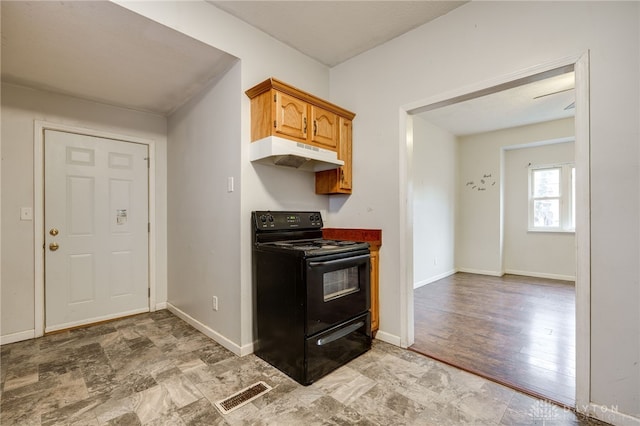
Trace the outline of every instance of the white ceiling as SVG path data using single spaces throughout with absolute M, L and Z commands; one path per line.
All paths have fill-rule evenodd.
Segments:
M 348 59 L 383 43 L 437 18 L 466 3 L 467 1 L 336 1 L 219 1 L 209 0 L 209 2 L 303 53 L 330 67 L 334 66 Z
M 108 1 L 76 1 L 62 2 L 1 0 L 2 55 L 2 81 L 47 90 L 127 108 L 167 115 L 200 91 L 205 86 L 228 70 L 237 58 L 150 20 Z M 209 1 L 214 5 L 246 21 L 285 43 L 329 66 L 339 63 L 451 11 L 466 2 L 442 1 L 308 1 Z M 562 110 L 570 101 L 573 91 L 534 102 L 531 98 L 538 93 L 548 93 L 551 89 L 531 86 L 517 92 L 506 92 L 421 113 L 422 117 L 459 135 L 557 118 L 573 113 Z
M 571 71 L 536 81 L 492 93 L 464 101 L 442 106 L 423 112 L 417 111 L 417 116 L 457 136 L 467 135 L 560 119 L 574 116 L 575 112 L 573 105 L 575 98 L 575 73 Z
M 167 114 L 197 93 L 209 82 L 230 67 L 235 58 L 214 48 L 129 11 L 113 3 L 104 1 L 70 2 L 26 1 L 1 1 L 2 59 L 2 80 L 8 82 L 144 111 Z
M 119 106 L 162 114 L 169 114 L 230 67 L 235 58 L 212 47 L 156 23 L 108 1 L 73 1 L 63 2 L 2 0 L 0 4 L 2 11 L 2 81 L 47 90 Z M 273 34 L 308 55 L 332 63 L 344 60 L 447 12 L 462 2 L 407 2 L 401 1 L 379 2 L 358 1 L 354 2 L 237 2 L 236 13 L 247 13 L 254 19 L 261 17 L 273 23 L 267 30 L 290 28 L 293 32 Z M 218 7 L 231 8 L 230 4 L 219 4 Z

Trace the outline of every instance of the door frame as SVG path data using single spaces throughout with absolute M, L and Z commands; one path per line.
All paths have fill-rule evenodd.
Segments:
M 591 342 L 591 255 L 590 184 L 590 69 L 589 50 L 575 55 L 558 59 L 450 92 L 405 105 L 399 111 L 399 130 L 400 142 L 399 146 L 400 194 L 400 270 L 405 272 L 401 275 L 400 292 L 400 308 L 401 328 L 400 345 L 405 348 L 414 344 L 413 276 L 413 200 L 412 188 L 413 127 L 411 114 L 427 108 L 433 108 L 470 99 L 481 93 L 486 94 L 503 90 L 514 82 L 565 67 L 572 66 L 575 73 L 576 106 L 575 123 L 575 160 L 578 185 L 576 191 L 576 363 L 576 410 L 584 413 L 589 409 L 591 400 L 590 384 L 591 360 L 590 354 Z
M 156 311 L 156 225 L 155 192 L 156 185 L 155 178 L 155 144 L 153 140 L 99 130 L 67 125 L 39 120 L 34 120 L 34 198 L 33 203 L 34 237 L 34 333 L 36 338 L 44 335 L 45 325 L 45 260 L 44 197 L 45 193 L 44 182 L 44 130 L 51 130 L 116 140 L 124 142 L 143 144 L 148 147 L 149 162 L 148 175 L 148 206 L 150 228 L 148 234 L 148 242 L 149 312 Z

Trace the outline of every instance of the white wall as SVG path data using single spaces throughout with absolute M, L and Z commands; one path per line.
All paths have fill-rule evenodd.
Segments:
M 640 418 L 640 352 L 639 271 L 640 246 L 638 150 L 639 126 L 639 5 L 635 2 L 472 2 L 409 33 L 329 70 L 205 2 L 131 2 L 121 5 L 238 57 L 241 61 L 240 85 L 244 90 L 272 75 L 357 112 L 354 124 L 354 194 L 350 196 L 317 197 L 313 195 L 313 177 L 249 164 L 247 147 L 250 139 L 249 100 L 239 92 L 241 109 L 240 140 L 228 142 L 240 144 L 240 241 L 229 245 L 229 250 L 240 250 L 240 346 L 251 344 L 251 255 L 249 213 L 254 208 L 328 208 L 327 225 L 383 228 L 384 245 L 381 254 L 381 332 L 389 336 L 402 336 L 406 325 L 401 310 L 407 287 L 403 256 L 404 211 L 406 203 L 403 179 L 405 142 L 400 126 L 403 106 L 548 62 L 590 50 L 591 102 L 591 297 L 591 401 L 604 406 L 616 405 L 621 412 Z M 15 175 L 8 168 L 5 152 L 24 163 L 25 152 L 14 153 L 5 136 L 3 113 L 2 240 L 19 243 L 21 236 L 6 235 L 5 221 L 25 199 L 25 191 L 6 189 L 30 173 Z M 107 127 L 126 128 L 129 118 L 112 122 L 106 117 Z M 3 246 L 3 267 L 6 263 L 7 248 Z M 101 120 L 93 115 L 88 125 Z M 38 109 L 31 99 L 29 109 Z M 57 101 L 50 111 L 58 111 Z
M 233 276 L 232 282 L 210 284 L 212 291 L 222 284 L 227 299 L 221 307 L 240 308 L 233 314 L 217 312 L 217 320 L 211 312 L 205 313 L 205 306 L 210 307 L 210 296 L 205 300 L 195 300 L 201 293 L 187 296 L 192 300 L 188 313 L 200 318 L 211 318 L 208 326 L 220 326 L 220 330 L 212 330 L 212 334 L 219 333 L 229 340 L 228 344 L 238 353 L 247 353 L 252 350 L 251 245 L 250 211 L 265 209 L 300 209 L 328 211 L 328 197 L 315 195 L 314 174 L 265 165 L 254 165 L 249 161 L 250 127 L 250 102 L 244 91 L 270 77 L 275 77 L 320 97 L 329 99 L 329 72 L 328 68 L 204 1 L 170 2 L 116 2 L 123 6 L 239 58 L 239 79 L 233 88 L 235 98 L 232 103 L 240 106 L 239 121 L 234 120 L 230 125 L 239 127 L 232 132 L 226 143 L 240 150 L 233 152 L 227 151 L 232 167 L 226 170 L 238 179 L 237 188 L 240 204 L 231 222 L 223 225 L 239 230 L 238 238 L 231 240 L 216 240 L 211 248 L 215 252 L 226 251 L 239 254 L 239 270 L 211 271 L 203 276 Z M 201 104 L 194 107 L 193 114 L 217 109 L 216 103 L 205 96 Z M 198 124 L 188 130 L 216 138 L 212 129 L 197 117 Z M 169 288 L 180 288 L 182 282 L 169 282 Z M 234 325 L 226 324 L 231 321 L 240 326 L 239 335 Z M 237 264 L 231 263 L 219 267 L 234 268 Z M 192 114 L 183 112 L 185 120 Z M 181 226 L 172 222 L 171 227 Z M 189 305 L 183 300 L 182 306 Z M 350 105 L 340 105 L 348 109 Z
M 499 276 L 505 272 L 503 261 L 508 258 L 503 245 L 503 223 L 500 217 L 503 213 L 506 222 L 507 210 L 502 212 L 502 200 L 508 197 L 501 190 L 501 185 L 506 189 L 508 176 L 502 175 L 503 148 L 574 136 L 573 118 L 520 127 L 459 137 L 459 159 L 458 163 L 459 177 L 459 204 L 456 240 L 456 265 L 459 271 L 481 273 Z M 575 255 L 571 264 L 575 266 Z M 485 179 L 485 185 L 480 181 Z
M 238 352 L 250 353 L 253 339 L 252 332 L 250 212 L 257 209 L 302 209 L 327 211 L 329 197 L 314 195 L 314 174 L 249 163 L 248 149 L 250 141 L 250 103 L 243 91 L 269 77 L 274 76 L 326 99 L 330 90 L 328 68 L 204 1 L 178 2 L 117 2 L 126 8 L 211 45 L 240 59 L 233 71 L 187 106 L 181 109 L 171 120 L 172 140 L 212 155 L 211 146 L 203 145 L 209 139 L 218 147 L 214 170 L 189 169 L 177 159 L 172 164 L 181 179 L 191 183 L 201 177 L 213 179 L 212 186 L 222 185 L 226 191 L 227 177 L 234 177 L 236 190 L 225 207 L 222 235 L 234 238 L 217 238 L 206 246 L 201 235 L 191 235 L 192 240 L 176 239 L 177 244 L 197 246 L 210 252 L 198 254 L 197 260 L 209 259 L 219 253 L 234 261 L 197 266 L 205 269 L 192 289 L 181 293 L 184 282 L 177 277 L 168 284 L 173 299 L 194 321 L 201 321 L 210 333 Z M 111 123 L 110 113 L 103 116 L 106 124 L 77 107 L 80 118 L 70 120 L 91 126 L 94 119 L 101 129 L 112 126 L 114 131 L 121 127 L 127 130 L 147 126 L 143 117 L 138 124 L 135 113 L 129 112 L 133 118 L 120 118 L 117 125 Z M 32 290 L 3 298 L 3 303 L 33 304 Z M 173 236 L 179 236 L 185 217 L 176 205 L 170 223 Z M 158 241 L 158 266 L 165 268 L 167 241 L 163 229 Z M 183 272 L 190 263 L 183 258 L 169 259 L 169 269 Z M 211 208 L 211 198 L 204 192 L 205 200 L 187 199 L 191 206 Z M 164 163 L 161 171 L 163 180 L 158 189 L 158 202 L 165 203 L 166 188 Z M 210 310 L 211 296 L 215 291 L 221 300 L 220 311 L 214 314 Z M 167 284 L 159 286 L 158 298 L 165 301 Z M 173 186 L 172 195 L 182 197 L 185 190 Z M 165 118 L 157 117 L 162 123 L 162 140 L 166 139 Z M 165 227 L 166 203 L 159 218 Z M 14 241 L 13 235 L 3 235 L 3 242 Z M 7 211 L 16 209 L 10 199 L 6 207 Z M 164 146 L 158 156 L 166 162 Z M 54 100 L 51 104 L 51 111 L 60 109 Z M 14 176 L 8 169 L 2 171 L 3 176 Z M 187 127 L 180 127 L 181 122 L 196 123 Z M 161 271 L 159 279 L 166 280 L 166 271 Z M 7 144 L 2 150 L 9 152 L 11 145 Z M 207 186 L 197 185 L 198 189 L 206 191 Z M 4 186 L 15 179 L 2 180 Z M 205 218 L 199 218 L 198 224 L 205 224 Z M 25 311 L 23 315 L 33 317 L 31 312 Z M 92 120 L 84 120 L 88 114 Z M 21 281 L 13 286 L 24 285 Z M 221 149 L 224 143 L 228 149 Z
M 413 120 L 413 186 L 414 288 L 424 285 L 449 275 L 455 272 L 455 236 L 456 208 L 457 140 L 455 136 L 416 116 Z
M 501 151 L 504 141 L 494 139 L 493 133 L 484 133 L 474 136 L 470 142 L 467 137 L 459 137 L 458 180 L 459 197 L 456 240 L 456 265 L 459 271 L 499 276 L 503 274 L 502 257 L 501 189 L 503 184 L 501 173 Z
M 529 165 L 548 165 L 574 162 L 574 142 L 566 142 L 519 149 L 509 149 L 504 152 L 505 157 L 504 222 L 504 272 L 514 274 L 575 281 L 576 271 L 576 251 L 575 232 L 528 232 L 528 215 Z
M 381 332 L 401 337 L 407 331 L 401 298 L 407 295 L 407 288 L 405 248 L 401 246 L 401 233 L 410 232 L 403 225 L 406 202 L 405 189 L 399 185 L 405 169 L 405 141 L 400 119 L 405 105 L 417 106 L 418 101 L 444 97 L 448 93 L 460 93 L 461 88 L 471 87 L 542 64 L 590 51 L 591 209 L 591 402 L 607 407 L 617 406 L 621 413 L 640 418 L 640 277 L 638 263 L 640 256 L 640 206 L 639 145 L 639 31 L 640 5 L 635 2 L 470 2 L 442 17 L 331 69 L 331 92 L 334 103 L 344 104 L 358 114 L 354 127 L 354 195 L 347 200 L 331 201 L 329 215 L 334 227 L 358 222 L 361 227 L 382 227 L 384 241 L 380 270 Z
M 560 279 L 575 280 L 576 255 L 574 233 L 528 233 L 527 211 L 528 164 L 548 164 L 574 161 L 573 143 L 526 147 L 533 143 L 562 139 L 573 136 L 573 118 L 459 137 L 455 136 L 415 115 L 413 119 L 413 227 L 414 289 L 459 271 L 500 275 L 507 273 Z M 504 236 L 504 245 L 501 247 L 501 232 Z M 502 155 L 506 159 L 501 166 Z
M 240 251 L 239 247 L 240 231 L 238 224 L 240 215 L 240 191 L 227 192 L 227 178 L 234 178 L 234 187 L 241 188 L 242 184 L 238 171 L 240 167 L 240 145 L 234 142 L 239 139 L 240 123 L 240 66 L 238 62 L 232 69 L 169 117 L 168 124 L 168 267 L 169 287 L 168 302 L 174 307 L 216 332 L 217 338 L 240 342 L 240 323 L 237 316 L 240 311 Z M 212 298 L 218 296 L 219 311 L 212 311 Z
M 34 221 L 20 221 L 20 207 L 34 207 L 34 120 L 38 120 L 153 140 L 156 145 L 156 236 L 157 240 L 156 295 L 158 304 L 166 301 L 167 284 L 166 261 L 166 120 L 161 116 L 137 112 L 41 91 L 6 84 L 2 84 L 2 230 L 2 243 L 1 276 L 2 288 L 1 334 L 6 341 L 12 335 L 26 336 L 34 331 Z

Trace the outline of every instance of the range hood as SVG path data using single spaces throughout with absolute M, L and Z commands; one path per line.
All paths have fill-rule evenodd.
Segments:
M 269 136 L 250 143 L 250 160 L 257 163 L 280 166 L 291 167 L 299 170 L 313 172 L 334 169 L 344 165 L 344 161 L 338 159 L 336 152 L 303 143 L 290 140 L 275 136 Z

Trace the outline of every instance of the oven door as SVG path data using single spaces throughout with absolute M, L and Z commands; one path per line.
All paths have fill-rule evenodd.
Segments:
M 360 252 L 355 254 L 345 254 L 310 258 L 306 260 L 307 306 L 307 326 L 306 335 L 309 336 L 351 319 L 369 310 L 370 304 L 370 257 L 369 253 Z

